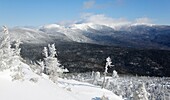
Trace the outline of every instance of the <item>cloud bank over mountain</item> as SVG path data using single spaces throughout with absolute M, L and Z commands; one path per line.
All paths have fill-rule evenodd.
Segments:
M 63 21 L 58 22 L 58 24 L 66 26 L 68 26 L 72 24 L 90 23 L 95 24 L 104 25 L 115 28 L 115 27 L 119 26 L 132 25 L 137 25 L 135 24 L 140 25 L 138 24 L 146 25 L 150 25 L 154 24 L 152 19 L 147 17 L 142 17 L 131 20 L 130 20 L 126 18 L 115 18 L 107 16 L 103 14 L 99 14 L 87 13 L 82 13 L 79 18 L 80 19 L 75 20 L 71 20 Z

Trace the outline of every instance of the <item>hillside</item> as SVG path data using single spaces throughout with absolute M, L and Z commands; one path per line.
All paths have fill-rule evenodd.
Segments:
M 25 69 L 24 73 L 27 73 L 26 78 L 25 76 L 24 80 L 13 80 L 11 76 L 11 74 L 13 74 L 14 73 L 9 70 L 6 70 L 2 72 L 0 72 L 0 83 L 1 83 L 0 87 L 2 91 L 0 93 L 1 100 L 45 100 L 49 100 L 47 99 L 54 100 L 65 100 L 69 98 L 69 100 L 93 100 L 91 99 L 97 100 L 94 98 L 100 98 L 103 96 L 105 96 L 109 98 L 109 100 L 123 100 L 117 96 L 110 91 L 103 89 L 99 88 L 101 87 L 96 86 L 86 83 L 80 82 L 73 80 L 60 79 L 58 84 L 53 83 L 51 80 L 49 80 L 48 76 L 44 75 L 43 76 L 39 76 L 35 74 L 29 70 Z M 32 77 L 37 79 L 37 82 L 30 80 Z M 25 64 L 23 64 L 22 67 L 28 67 L 29 69 L 29 66 Z M 92 92 L 90 93 L 89 94 L 89 89 Z M 32 74 L 32 75 L 30 74 L 31 72 Z
M 85 72 L 98 71 L 103 72 L 104 70 L 105 60 L 109 55 L 112 59 L 112 63 L 116 66 L 110 69 L 116 69 L 119 73 L 126 74 L 140 75 L 159 76 L 170 76 L 169 71 L 170 71 L 169 67 L 170 63 L 170 51 L 166 50 L 161 50 L 139 49 L 127 48 L 123 48 L 112 46 L 107 46 L 91 44 L 80 43 L 70 42 L 56 42 L 56 49 L 57 47 L 59 61 L 73 73 L 76 72 Z M 21 49 L 22 47 L 22 51 L 21 54 L 24 59 L 35 61 L 43 58 L 41 52 L 44 46 L 48 45 L 46 44 L 22 44 Z

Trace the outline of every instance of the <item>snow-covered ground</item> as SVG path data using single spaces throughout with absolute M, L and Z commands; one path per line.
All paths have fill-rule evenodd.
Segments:
M 121 98 L 116 95 L 112 92 L 108 90 L 104 89 L 101 89 L 101 87 L 97 86 L 87 83 L 80 82 L 73 80 L 66 80 L 60 79 L 59 82 L 59 86 L 65 88 L 65 89 L 70 91 L 76 99 L 77 100 L 101 100 L 98 98 L 101 98 L 103 96 L 108 97 L 108 100 L 122 100 Z
M 104 89 L 102 89 L 98 86 L 92 85 L 88 83 L 80 82 L 74 80 L 60 79 L 58 80 L 58 84 L 53 83 L 52 81 L 47 78 L 49 77 L 43 74 L 44 75 L 40 76 L 35 74 L 32 76 L 30 76 L 38 79 L 38 81 L 36 82 L 30 81 L 30 79 L 28 77 L 23 80 L 16 80 L 12 81 L 11 74 L 12 72 L 9 70 L 5 70 L 2 72 L 0 72 L 0 100 L 101 100 L 98 98 L 101 98 L 103 96 L 107 97 L 110 100 L 122 100 L 121 98 L 116 95 L 112 92 L 108 90 Z M 28 70 L 25 72 L 29 72 Z
M 128 100 L 132 100 L 133 96 L 139 85 L 139 84 L 144 83 L 145 85 L 146 91 L 149 93 L 148 98 L 150 100 L 170 100 L 170 77 L 157 77 L 139 76 L 135 76 L 121 75 L 118 77 L 112 77 L 108 75 L 106 78 L 106 80 L 108 80 L 107 84 L 105 88 L 109 90 L 118 95 L 122 96 L 123 99 Z M 71 74 L 68 76 L 66 77 L 70 77 L 72 79 L 85 82 L 92 83 L 97 84 L 95 85 L 101 86 L 101 85 L 103 81 L 103 76 L 99 77 L 95 83 L 94 82 L 94 77 L 92 77 L 92 73 L 80 73 L 76 74 Z

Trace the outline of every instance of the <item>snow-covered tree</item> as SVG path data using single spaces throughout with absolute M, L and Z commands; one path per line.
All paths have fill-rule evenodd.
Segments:
M 12 80 L 12 81 L 17 80 L 22 80 L 23 82 L 24 78 L 23 80 L 24 75 L 23 71 L 21 70 L 23 70 L 21 66 L 22 65 L 19 65 L 17 66 L 11 69 L 13 70 L 10 71 L 13 71 L 12 76 L 11 74 Z
M 10 68 L 13 62 L 13 61 L 17 59 L 16 56 L 19 57 L 20 55 L 20 51 L 21 49 L 19 48 L 20 42 L 19 40 L 15 41 L 14 46 L 16 47 L 12 48 L 11 49 L 11 44 L 9 32 L 7 27 L 5 26 L 3 26 L 3 29 L 4 35 L 2 35 L 2 39 L 0 43 L 0 56 L 1 54 L 0 59 L 0 68 L 1 70 Z
M 106 62 L 106 65 L 108 67 L 108 66 L 113 66 L 113 65 L 111 65 L 112 64 L 111 58 L 110 57 L 106 58 L 106 60 L 107 62 Z M 107 68 L 105 67 L 105 69 Z M 107 69 L 108 69 L 108 68 Z M 106 71 L 107 72 L 107 71 Z
M 44 61 L 39 60 L 37 63 L 40 65 L 39 74 L 42 74 L 45 68 L 45 66 Z
M 11 48 L 11 44 L 9 32 L 7 27 L 5 26 L 3 26 L 3 30 L 4 34 L 0 45 L 0 50 L 1 54 L 0 61 L 0 69 L 2 70 L 12 68 L 9 70 L 13 71 L 13 74 L 10 76 L 14 79 L 12 80 L 18 80 L 23 78 L 22 67 L 21 69 L 20 64 L 16 65 L 15 65 L 17 61 L 18 63 L 20 55 L 20 51 L 21 49 L 19 47 L 20 43 L 19 40 L 14 43 L 15 48 Z
M 19 39 L 15 41 L 14 42 L 14 51 L 13 49 L 14 53 L 14 56 L 19 56 L 20 58 L 20 54 L 21 48 L 19 48 L 19 47 L 21 43 L 20 39 Z
M 21 64 L 22 60 L 21 62 L 22 59 L 20 55 L 21 48 L 19 47 L 21 43 L 20 39 L 17 40 L 13 42 L 14 44 L 13 43 L 14 47 L 10 49 L 13 51 L 11 51 L 12 53 L 11 60 L 12 58 L 11 63 L 12 61 L 11 68 L 10 70 L 14 73 L 10 76 L 12 76 L 13 80 L 24 80 L 24 76 L 23 67 Z
M 116 70 L 113 70 L 112 77 L 113 78 L 118 78 L 119 77 Z
M 38 60 L 40 61 L 32 62 L 31 62 L 30 66 L 33 72 L 39 75 L 42 75 L 43 72 L 45 67 L 44 62 L 45 61 Z
M 140 84 L 139 85 L 135 92 L 134 93 L 133 98 L 134 96 L 134 100 L 148 100 L 149 93 L 146 91 L 144 83 Z
M 20 50 L 19 46 L 21 42 L 18 40 L 14 42 L 14 46 L 12 49 L 11 44 L 10 37 L 8 29 L 6 26 L 3 26 L 3 30 L 4 34 L 2 35 L 2 39 L 0 43 L 0 69 L 1 71 L 6 70 L 8 70 L 9 69 L 11 73 L 12 74 L 10 74 L 13 80 L 19 80 L 21 79 L 22 81 L 24 76 L 23 67 L 20 60 L 20 52 L 21 48 Z
M 95 72 L 93 70 L 91 73 L 91 78 L 94 78 L 95 74 Z
M 93 84 L 97 84 L 98 80 L 99 82 L 100 76 L 100 71 L 99 73 L 98 71 L 94 73 L 93 78 Z
M 48 44 L 48 48 L 46 47 L 44 47 L 43 52 L 43 54 L 45 58 L 44 57 L 44 62 L 39 62 L 39 65 L 43 67 L 41 68 L 45 71 L 41 71 L 43 72 L 48 75 L 49 75 L 49 77 L 52 81 L 56 83 L 58 78 L 58 76 L 62 75 L 63 72 L 68 72 L 68 70 L 63 68 L 64 67 L 59 67 L 62 65 L 58 62 L 60 61 L 56 58 L 57 55 L 55 47 L 55 44 L 49 45 L 51 44 Z
M 107 57 L 106 60 L 106 62 L 104 74 L 102 86 L 102 88 L 104 88 L 106 81 L 106 79 L 105 78 L 108 72 L 108 67 L 114 66 L 110 64 L 112 63 L 112 62 L 110 57 Z
M 9 29 L 5 26 L 3 26 L 3 30 L 4 34 L 0 43 L 0 69 L 1 71 L 5 69 L 8 69 L 10 66 L 11 62 L 12 58 L 11 60 L 12 57 L 11 57 L 13 54 L 13 52 L 11 48 L 10 42 L 10 38 L 8 30 Z
M 56 44 L 49 45 L 51 44 L 48 44 L 49 52 L 49 57 L 53 57 L 57 56 L 55 45 Z
M 48 52 L 47 47 L 44 47 L 43 52 L 42 53 L 45 58 L 49 57 L 48 56 Z

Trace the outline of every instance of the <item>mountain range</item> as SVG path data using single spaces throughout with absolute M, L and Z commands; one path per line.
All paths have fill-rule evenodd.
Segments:
M 24 59 L 33 61 L 37 62 L 36 61 L 43 58 L 41 53 L 44 46 L 47 46 L 48 43 L 55 43 L 57 50 L 59 59 L 62 65 L 63 65 L 71 71 L 69 72 L 88 72 L 93 70 L 96 71 L 104 71 L 105 60 L 109 55 L 113 60 L 113 64 L 115 65 L 114 69 L 118 70 L 119 73 L 133 74 L 155 76 L 170 76 L 169 72 L 170 70 L 170 64 L 169 60 L 170 56 L 170 26 L 162 25 L 151 25 L 141 24 L 125 25 L 121 26 L 113 27 L 107 25 L 103 25 L 88 23 L 81 23 L 77 24 L 73 24 L 68 26 L 64 26 L 56 24 L 45 25 L 38 27 L 14 27 L 9 29 L 10 34 L 12 38 L 11 41 L 19 39 L 24 43 L 21 46 L 22 50 L 21 51 L 21 55 Z M 2 38 L 3 33 L 0 33 Z
M 111 27 L 104 25 L 95 24 L 89 23 L 83 23 L 79 24 L 74 24 L 67 26 L 62 26 L 57 24 L 53 24 L 41 26 L 37 28 L 29 27 L 15 27 L 10 29 L 10 31 L 12 38 L 16 39 L 20 38 L 23 42 L 28 43 L 44 43 L 56 41 L 68 41 L 66 42 L 72 41 L 70 42 L 87 43 L 96 44 L 113 46 L 126 47 L 136 48 L 145 49 L 162 49 L 169 50 L 170 48 L 170 26 L 162 25 L 147 25 L 143 24 L 127 25 L 116 27 Z

